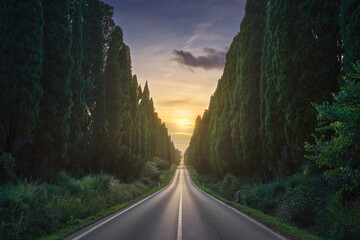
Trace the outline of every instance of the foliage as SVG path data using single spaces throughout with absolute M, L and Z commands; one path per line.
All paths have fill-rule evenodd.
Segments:
M 342 0 L 340 8 L 340 24 L 342 41 L 344 45 L 344 52 L 345 50 L 344 59 L 344 73 L 352 72 L 352 64 L 360 59 L 360 6 L 357 0 Z
M 149 86 L 146 82 L 143 91 L 136 76 L 132 76 L 130 50 L 123 41 L 122 29 L 114 24 L 113 18 L 114 8 L 100 0 L 78 0 L 48 1 L 33 0 L 25 2 L 11 1 L 4 2 L 0 7 L 0 22 L 3 27 L 1 31 L 0 132 L 0 155 L 2 156 L 1 181 L 5 182 L 16 176 L 55 183 L 58 171 L 66 170 L 81 176 L 87 173 L 108 173 L 128 181 L 139 177 L 144 163 L 158 157 L 168 162 L 162 164 L 162 168 L 167 168 L 173 163 L 180 163 L 181 152 L 176 149 L 165 125 L 155 111 L 153 100 L 150 96 Z
M 44 178 L 49 179 L 59 170 L 64 168 L 68 163 L 68 145 L 70 128 L 68 120 L 72 103 L 72 92 L 70 88 L 70 78 L 73 65 L 73 60 L 70 53 L 71 47 L 71 35 L 69 17 L 69 2 L 51 1 L 43 1 L 44 13 L 43 11 L 45 23 L 43 39 L 44 43 L 43 72 L 41 83 L 44 93 L 41 102 L 40 118 L 37 126 L 34 146 L 36 149 L 33 156 L 34 163 L 32 168 L 35 173 L 40 173 Z
M 158 168 L 157 168 L 155 163 L 149 161 L 145 163 L 143 170 L 143 176 L 153 181 L 158 181 L 160 176 L 160 172 Z
M 360 217 L 359 200 L 350 201 L 344 202 L 331 188 L 328 184 L 323 175 L 316 173 L 300 173 L 281 180 L 263 184 L 252 182 L 245 182 L 230 175 L 226 175 L 222 180 L 209 175 L 196 175 L 197 184 L 202 188 L 202 184 L 213 193 L 234 203 L 236 199 L 235 192 L 240 189 L 240 203 L 265 213 L 279 218 L 288 223 L 328 239 L 358 239 L 360 232 L 358 227 Z
M 168 162 L 168 161 L 161 159 L 158 157 L 154 157 L 153 160 L 155 163 L 157 168 L 161 170 L 167 170 L 171 167 L 171 163 Z
M 42 184 L 23 181 L 17 184 L 8 183 L 0 186 L 0 238 L 5 240 L 9 239 L 36 239 L 42 236 L 47 235 L 65 227 L 71 225 L 75 225 L 80 223 L 90 216 L 97 214 L 101 211 L 132 200 L 155 187 L 157 183 L 151 181 L 146 185 L 138 181 L 126 184 L 121 182 L 113 177 L 105 174 L 90 175 L 77 179 L 75 179 L 65 172 L 60 172 L 56 178 L 56 185 Z M 161 175 L 169 173 L 166 172 Z
M 27 1 L 2 1 L 0 7 L 0 24 L 2 27 L 0 31 L 0 134 L 0 155 L 5 154 L 11 154 L 15 157 L 21 154 L 26 145 L 32 143 L 34 139 L 34 131 L 38 123 L 40 108 L 40 101 L 43 95 L 43 88 L 41 84 L 41 80 L 43 73 L 43 57 L 44 51 L 43 46 L 44 42 L 43 35 L 44 27 L 43 6 L 40 0 L 31 0 Z M 29 171 L 21 167 L 28 165 L 28 161 L 21 159 L 15 159 L 16 163 L 17 171 L 22 173 Z
M 340 192 L 344 191 L 353 194 L 358 195 L 360 187 L 360 96 L 360 86 L 359 82 L 360 76 L 360 61 L 354 67 L 355 72 L 347 74 L 344 80 L 345 84 L 337 94 L 333 94 L 334 102 L 330 105 L 327 101 L 322 104 L 313 104 L 317 111 L 318 127 L 316 130 L 320 135 L 312 134 L 315 140 L 315 144 L 306 143 L 306 149 L 313 154 L 309 158 L 317 163 L 321 167 L 325 168 L 325 175 L 328 179 L 337 181 L 341 183 Z
M 0 153 L 0 183 L 2 183 L 11 180 L 15 177 L 15 171 L 14 173 L 16 163 L 15 162 L 15 158 L 9 153 Z

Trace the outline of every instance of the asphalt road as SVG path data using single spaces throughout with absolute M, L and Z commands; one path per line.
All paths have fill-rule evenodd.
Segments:
M 229 240 L 233 239 L 240 240 L 271 240 L 286 239 L 254 220 L 221 202 L 198 189 L 192 181 L 188 172 L 184 166 L 179 166 L 175 174 L 171 183 L 166 188 L 92 225 L 66 238 L 71 239 L 93 240 L 97 239 L 104 240 L 110 240 L 114 239 L 121 240 L 143 239 L 160 240 L 174 240 L 191 239 L 218 240 L 222 239 Z

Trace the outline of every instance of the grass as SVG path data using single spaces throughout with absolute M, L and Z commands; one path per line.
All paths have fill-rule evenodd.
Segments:
M 81 221 L 77 225 L 69 226 L 55 233 L 38 239 L 41 240 L 55 240 L 64 238 L 69 235 L 80 230 L 85 227 L 100 220 L 105 217 L 118 211 L 152 194 L 167 186 L 170 182 L 176 170 L 177 166 L 172 165 L 170 169 L 171 170 L 163 171 L 160 177 L 161 182 L 160 187 L 156 186 L 149 191 L 133 199 L 123 203 L 114 206 L 109 209 L 105 209 L 101 211 L 94 215 L 92 215 Z
M 205 187 L 199 182 L 196 171 L 190 166 L 186 166 L 189 171 L 192 179 L 198 188 L 229 205 L 261 222 L 265 225 L 284 236 L 290 239 L 301 240 L 321 240 L 324 239 L 314 235 L 304 230 L 303 230 L 284 222 L 278 218 L 268 215 L 260 211 L 244 205 L 229 200 L 221 196 L 213 191 L 209 188 Z
M 130 183 L 123 183 L 111 176 L 104 174 L 90 175 L 77 179 L 64 172 L 58 174 L 55 184 L 51 184 L 22 181 L 0 185 L 0 239 L 5 240 L 15 240 L 20 239 L 24 240 L 41 239 L 61 239 L 74 232 L 97 221 L 102 218 L 115 212 L 153 193 L 166 186 L 173 176 L 177 166 L 173 165 L 169 170 L 157 170 L 156 180 L 144 175 L 141 180 L 134 181 Z M 161 184 L 159 189 L 158 180 Z

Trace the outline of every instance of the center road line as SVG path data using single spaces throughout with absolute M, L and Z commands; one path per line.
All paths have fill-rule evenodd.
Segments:
M 182 240 L 182 181 L 181 183 L 182 177 L 182 173 L 180 176 L 180 195 L 179 208 L 178 223 L 177 240 Z

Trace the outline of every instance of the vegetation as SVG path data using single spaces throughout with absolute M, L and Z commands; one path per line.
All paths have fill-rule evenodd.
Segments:
M 213 191 L 223 197 L 233 201 L 238 188 L 241 193 L 240 203 L 256 208 L 326 238 L 337 239 L 358 239 L 360 235 L 359 227 L 359 183 L 360 179 L 359 122 L 359 74 L 360 61 L 353 70 L 349 64 L 359 59 L 359 8 L 354 1 L 282 1 L 268 0 L 260 1 L 248 0 L 239 33 L 235 37 L 227 54 L 225 69 L 206 111 L 196 119 L 194 132 L 185 155 L 185 163 L 193 166 L 200 175 L 199 180 L 204 182 Z M 347 75 L 342 80 L 338 77 L 342 75 Z
M 111 207 L 131 201 L 154 188 L 158 181 L 163 182 L 171 166 L 180 162 L 181 152 L 176 149 L 165 125 L 156 113 L 147 82 L 143 90 L 131 70 L 130 48 L 123 42 L 123 30 L 113 22 L 113 8 L 100 0 L 30 0 L 28 1 L 2 1 L 0 7 L 0 40 L 0 177 L 0 239 L 33 239 L 81 222 L 88 217 Z
M 190 165 L 189 169 L 192 179 L 198 187 L 204 191 L 240 211 L 247 214 L 261 222 L 272 229 L 291 239 L 312 240 L 323 239 L 304 230 L 297 227 L 286 219 L 283 219 L 279 216 L 274 216 L 275 214 L 260 210 L 255 209 L 264 209 L 273 203 L 269 197 L 273 194 L 274 195 L 279 193 L 270 190 L 265 191 L 262 189 L 266 189 L 266 186 L 257 186 L 254 184 L 248 184 L 245 188 L 241 188 L 240 201 L 235 201 L 237 200 L 233 190 L 238 190 L 240 185 L 242 186 L 241 182 L 232 175 L 229 174 L 225 176 L 223 180 L 214 179 L 213 176 L 205 175 L 199 175 Z M 257 202 L 253 204 L 248 204 L 244 199 Z M 248 194 L 253 191 L 256 194 Z
M 113 8 L 99 0 L 79 0 L 45 1 L 36 0 L 24 3 L 16 1 L 4 3 L 0 8 L 2 25 L 1 44 L 1 59 L 0 154 L 1 158 L 0 179 L 2 183 L 11 181 L 13 177 L 51 183 L 56 182 L 55 176 L 58 172 L 65 171 L 78 175 L 103 173 L 115 176 L 124 181 L 138 178 L 145 163 L 156 157 L 167 161 L 169 165 L 180 162 L 180 153 L 175 147 L 164 124 L 155 111 L 147 83 L 142 90 L 131 70 L 130 49 L 123 43 L 123 34 L 121 28 L 115 24 L 112 18 Z
M 52 233 L 56 233 L 49 238 L 57 239 L 64 237 L 68 234 L 79 229 L 79 226 L 83 227 L 113 212 L 125 207 L 135 200 L 150 194 L 159 189 L 157 182 L 151 180 L 146 182 L 139 180 L 129 183 L 123 183 L 114 177 L 105 174 L 89 175 L 79 178 L 75 178 L 64 172 L 59 172 L 56 178 L 56 185 L 52 184 L 42 184 L 35 182 L 29 182 L 23 181 L 16 184 L 9 183 L 0 186 L 0 239 L 35 239 Z M 176 169 L 176 165 L 172 165 L 171 169 L 159 171 L 159 181 L 161 181 L 161 187 L 167 186 Z

